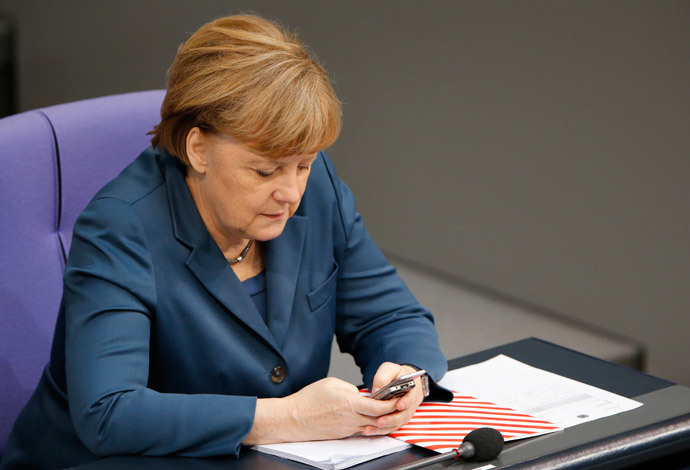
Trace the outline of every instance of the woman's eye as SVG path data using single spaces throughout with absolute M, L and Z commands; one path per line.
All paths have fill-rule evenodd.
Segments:
M 270 177 L 273 173 L 273 171 L 267 171 L 259 170 L 255 170 L 257 174 L 261 177 L 266 178 Z
M 310 169 L 310 165 L 300 165 L 299 168 L 301 170 L 308 170 Z

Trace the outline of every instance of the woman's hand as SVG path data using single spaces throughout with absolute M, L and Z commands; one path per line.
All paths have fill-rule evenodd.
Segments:
M 360 433 L 365 436 L 384 435 L 396 430 L 408 422 L 423 399 L 423 390 L 420 378 L 416 379 L 416 386 L 398 399 L 384 400 L 375 400 L 361 395 L 355 386 L 339 379 L 330 377 L 318 381 L 287 397 L 271 399 L 259 399 L 257 402 L 253 427 L 242 443 L 249 445 L 284 442 L 337 439 Z M 415 372 L 413 367 L 386 362 L 380 366 L 374 378 L 372 393 L 400 376 Z
M 420 377 L 415 380 L 415 387 L 410 390 L 400 398 L 388 400 L 395 403 L 395 412 L 378 418 L 374 426 L 367 426 L 362 432 L 363 435 L 373 435 L 382 433 L 386 434 L 396 430 L 405 424 L 411 419 L 420 403 L 424 400 L 424 394 Z M 399 377 L 415 372 L 415 369 L 406 365 L 401 365 L 389 362 L 384 362 L 378 369 L 373 381 L 372 393 Z
M 259 399 L 257 403 L 253 427 L 242 443 L 251 445 L 269 443 L 333 439 L 343 438 L 359 433 L 366 435 L 387 434 L 404 423 L 399 406 L 400 400 L 413 401 L 406 395 L 398 400 L 381 401 L 361 396 L 355 386 L 336 378 L 325 378 L 307 386 L 295 393 L 284 398 L 272 399 Z M 383 386 L 388 382 L 380 378 Z

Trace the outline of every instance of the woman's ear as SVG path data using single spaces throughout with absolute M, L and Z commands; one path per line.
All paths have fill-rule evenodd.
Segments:
M 186 148 L 187 156 L 191 166 L 197 173 L 204 174 L 206 173 L 208 166 L 208 140 L 206 136 L 199 127 L 194 127 L 187 133 L 186 144 Z

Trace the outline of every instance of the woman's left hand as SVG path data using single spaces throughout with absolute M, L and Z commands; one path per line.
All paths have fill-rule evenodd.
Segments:
M 379 417 L 377 421 L 377 427 L 367 426 L 362 433 L 364 435 L 377 434 L 381 433 L 382 428 L 386 429 L 387 433 L 393 432 L 405 424 L 411 419 L 419 405 L 424 400 L 421 378 L 415 379 L 415 387 L 410 390 L 404 395 L 397 399 L 396 408 L 395 412 Z M 407 365 L 401 365 L 389 362 L 384 362 L 378 369 L 373 380 L 372 393 L 399 377 L 415 372 L 415 369 Z

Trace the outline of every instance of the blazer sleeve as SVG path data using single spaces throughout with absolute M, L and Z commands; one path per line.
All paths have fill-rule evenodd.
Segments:
M 256 398 L 218 395 L 160 393 L 148 387 L 150 327 L 155 315 L 156 296 L 155 269 L 151 261 L 148 240 L 137 213 L 131 204 L 111 198 L 93 200 L 75 225 L 72 246 L 65 272 L 64 301 L 66 320 L 66 373 L 69 409 L 77 434 L 91 452 L 99 456 L 118 454 L 137 454 L 160 455 L 174 453 L 187 456 L 238 455 L 241 442 L 252 428 Z
M 381 363 L 388 361 L 400 364 L 412 364 L 427 371 L 434 382 L 440 380 L 447 370 L 447 361 L 441 352 L 432 314 L 425 307 L 421 306 L 398 275 L 395 268 L 389 264 L 365 228 L 360 214 L 356 212 L 354 198 L 349 188 L 336 176 L 331 163 L 324 158 L 336 195 L 339 218 L 335 223 L 336 257 L 338 272 L 336 315 L 336 333 L 341 350 L 351 353 L 362 370 L 365 385 L 371 389 L 374 375 Z

